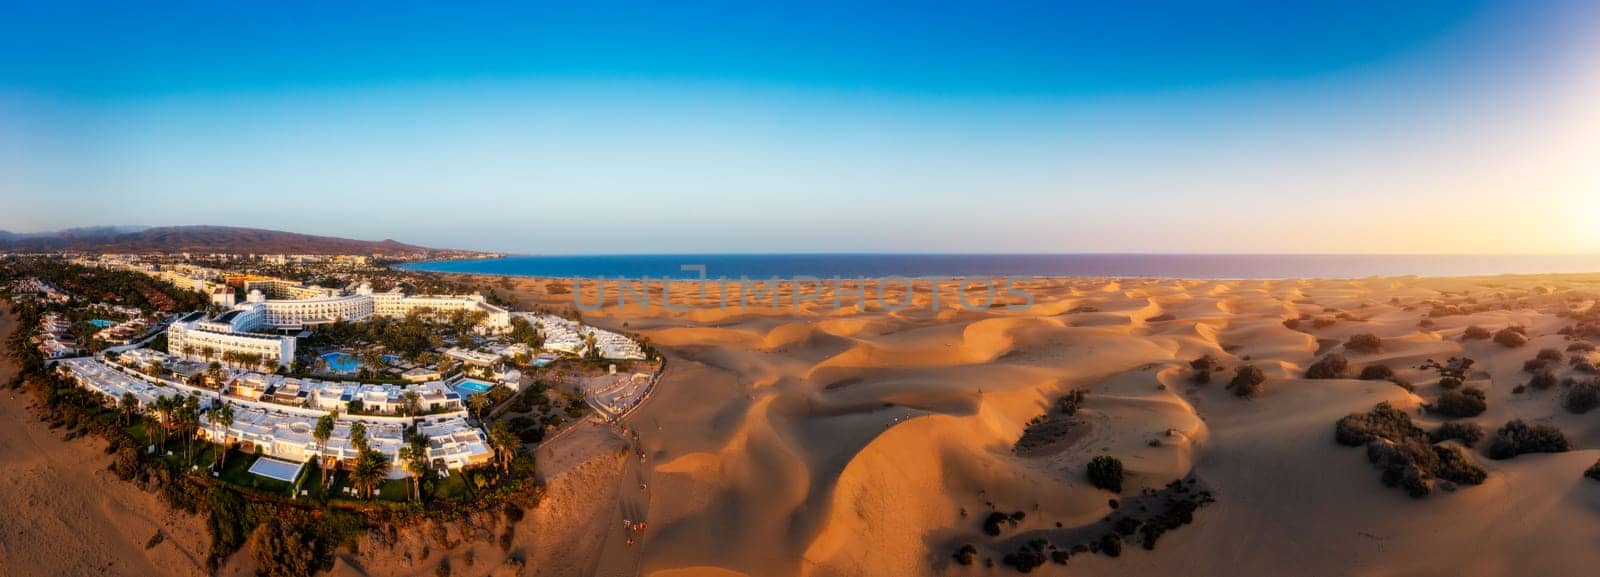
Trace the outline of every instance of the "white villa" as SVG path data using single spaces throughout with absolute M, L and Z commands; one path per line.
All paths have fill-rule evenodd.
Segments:
M 147 409 L 161 396 L 198 395 L 206 406 L 227 402 L 234 407 L 234 421 L 228 428 L 202 417 L 200 434 L 204 439 L 244 444 L 246 452 L 259 448 L 264 455 L 303 462 L 319 455 L 313 433 L 316 421 L 339 402 L 330 399 L 368 398 L 393 398 L 396 394 L 392 385 L 373 385 L 297 380 L 247 372 L 232 381 L 234 391 L 225 395 L 129 371 L 91 357 L 62 360 L 55 369 L 84 388 L 104 395 L 106 404 L 118 403 L 124 393 L 132 393 L 142 409 Z M 451 405 L 445 397 L 457 395 L 441 383 L 433 382 L 404 388 L 420 392 L 425 410 L 432 403 L 447 412 L 421 417 L 354 415 L 341 411 L 335 430 L 322 456 L 341 463 L 357 457 L 349 442 L 350 425 L 357 421 L 365 423 L 370 447 L 387 455 L 391 462 L 390 477 L 406 475 L 398 456 L 408 424 L 431 437 L 427 456 L 434 466 L 454 469 L 486 463 L 493 457 L 484 432 L 467 421 L 457 397 Z M 308 405 L 276 405 L 281 394 L 296 398 L 310 397 L 324 400 Z M 248 392 L 244 395 L 237 394 L 241 388 Z

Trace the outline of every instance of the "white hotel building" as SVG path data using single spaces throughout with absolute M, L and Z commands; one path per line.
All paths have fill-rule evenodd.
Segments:
M 293 331 L 338 321 L 355 322 L 374 316 L 402 317 L 413 311 L 424 309 L 440 312 L 463 310 L 483 311 L 487 316 L 479 328 L 486 332 L 504 332 L 510 329 L 510 312 L 487 302 L 481 295 L 406 295 L 397 289 L 382 293 L 374 293 L 369 284 L 362 284 L 353 295 L 339 295 L 332 289 L 311 289 L 303 293 L 292 290 L 290 286 L 260 285 L 250 291 L 245 302 L 211 319 L 205 319 L 203 313 L 193 313 L 173 323 L 168 330 L 169 353 L 189 359 L 203 361 L 219 358 L 223 352 L 261 354 L 264 364 L 286 366 L 293 361 L 295 354 L 295 337 L 266 334 L 261 331 Z M 267 298 L 260 288 L 268 288 L 282 294 L 310 294 L 312 298 L 279 300 Z M 208 359 L 204 353 L 209 348 L 214 355 Z

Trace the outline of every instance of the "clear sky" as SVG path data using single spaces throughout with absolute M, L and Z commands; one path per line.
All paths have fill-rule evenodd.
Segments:
M 791 252 L 1600 252 L 1600 4 L 1592 1 L 914 2 L 587 2 L 465 6 L 395 2 L 32 3 L 0 3 L 0 229 L 25 232 L 94 225 L 218 224 L 524 253 Z

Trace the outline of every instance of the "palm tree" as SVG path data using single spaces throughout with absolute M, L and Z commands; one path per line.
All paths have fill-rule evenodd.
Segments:
M 496 422 L 491 428 L 489 434 L 489 441 L 501 465 L 502 473 L 509 473 L 509 467 L 520 445 L 520 440 L 504 422 Z
M 416 392 L 412 390 L 406 390 L 402 396 L 403 402 L 402 406 L 406 416 L 414 416 L 420 412 L 420 395 Z
M 380 452 L 368 449 L 361 452 L 350 475 L 351 480 L 359 486 L 367 499 L 371 498 L 372 490 L 384 477 L 388 468 L 388 459 Z
M 199 399 L 195 396 L 186 396 L 179 406 L 178 417 L 180 432 L 184 433 L 185 441 L 185 465 L 192 463 L 192 448 L 199 417 Z
M 230 403 L 225 402 L 220 408 L 213 408 L 211 412 L 211 421 L 221 428 L 222 443 L 221 456 L 220 460 L 223 467 L 226 467 L 226 457 L 231 448 L 232 440 L 228 434 L 228 430 L 234 422 L 235 415 Z
M 138 399 L 130 392 L 124 392 L 121 397 L 119 405 L 121 412 L 123 426 L 129 426 L 138 409 Z
M 364 422 L 356 421 L 350 426 L 350 445 L 359 452 L 364 452 L 369 450 L 366 428 Z
M 159 428 L 161 440 L 159 445 L 165 449 L 169 431 L 174 421 L 175 398 L 168 396 L 161 396 L 156 399 L 155 408 L 159 421 Z
M 600 359 L 600 353 L 597 344 L 597 339 L 593 331 L 586 333 L 584 340 L 584 357 L 590 359 Z
M 318 447 L 319 463 L 322 479 L 322 486 L 326 487 L 327 479 L 328 460 L 326 456 L 326 448 L 334 428 L 338 412 L 336 409 L 319 417 L 313 435 Z
M 483 411 L 489 405 L 490 401 L 485 394 L 474 394 L 468 398 L 468 407 L 472 410 L 474 417 L 481 421 Z
M 400 449 L 399 458 L 407 462 L 405 466 L 412 479 L 413 498 L 420 502 L 420 481 L 428 466 L 427 451 L 430 437 L 421 433 L 414 433 L 410 438 L 410 443 Z

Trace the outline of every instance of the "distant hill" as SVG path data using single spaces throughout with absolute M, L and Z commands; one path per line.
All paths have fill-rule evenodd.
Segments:
M 259 229 L 213 226 L 174 226 L 146 228 L 120 227 L 79 228 L 47 233 L 29 233 L 23 234 L 0 231 L 0 252 L 45 252 L 74 251 L 94 253 L 177 253 L 181 252 L 251 254 L 347 254 L 395 256 L 437 256 L 445 254 L 477 254 L 472 252 L 426 248 L 392 240 L 366 241 Z

